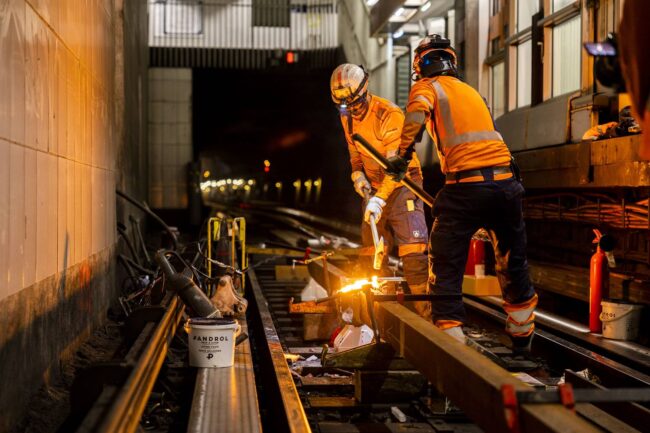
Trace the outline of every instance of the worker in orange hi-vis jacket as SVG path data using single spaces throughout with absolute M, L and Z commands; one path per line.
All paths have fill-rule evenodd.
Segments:
M 436 145 L 442 171 L 446 176 L 446 184 L 437 195 L 433 209 L 434 220 L 429 243 L 429 289 L 432 293 L 432 314 L 435 325 L 463 342 L 465 338 L 461 326 L 466 319 L 462 298 L 462 282 L 471 237 L 479 228 L 485 228 L 490 235 L 496 255 L 496 268 L 504 298 L 504 309 L 508 313 L 507 330 L 513 341 L 513 350 L 521 352 L 528 352 L 534 331 L 534 309 L 538 300 L 530 281 L 526 253 L 526 235 L 522 212 L 522 198 L 524 191 L 510 153 L 500 134 L 496 131 L 489 109 L 480 94 L 458 77 L 456 54 L 448 40 L 437 35 L 426 36 L 416 49 L 413 64 L 415 82 L 411 90 L 398 154 L 391 159 L 393 179 L 400 180 L 404 176 L 418 138 L 426 128 Z
M 643 159 L 650 160 L 650 57 L 646 55 L 648 41 L 650 41 L 650 28 L 648 24 L 650 17 L 650 3 L 646 0 L 626 0 L 624 7 L 622 19 L 619 28 L 619 37 L 618 50 L 620 51 L 621 67 L 627 90 L 630 94 L 634 116 L 638 121 L 643 131 L 642 142 L 639 153 Z
M 368 92 L 368 74 L 362 66 L 351 64 L 342 64 L 334 70 L 330 80 L 331 96 L 338 109 L 347 142 L 355 191 L 364 199 L 364 220 L 361 227 L 363 248 L 361 254 L 364 267 L 369 268 L 375 251 L 369 222 L 372 215 L 375 219 L 379 235 L 396 246 L 403 263 L 404 276 L 412 293 L 425 293 L 427 289 L 428 269 L 426 250 L 427 246 L 427 228 L 422 201 L 406 188 L 393 181 L 365 150 L 357 146 L 351 137 L 357 132 L 387 157 L 394 156 L 398 150 L 404 118 L 402 111 L 391 102 Z M 407 167 L 411 177 L 418 183 L 422 184 L 422 172 L 417 157 L 413 157 Z M 428 302 L 417 302 L 415 308 L 421 316 L 430 320 L 430 307 Z

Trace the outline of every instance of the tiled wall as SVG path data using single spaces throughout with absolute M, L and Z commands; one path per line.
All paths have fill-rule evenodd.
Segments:
M 0 0 L 0 301 L 113 245 L 115 241 L 115 142 L 114 129 L 115 109 L 113 103 L 115 63 L 114 32 L 114 6 L 112 0 Z
M 31 394 L 42 385 L 56 381 L 61 366 L 98 325 L 106 320 L 106 313 L 119 291 L 114 257 L 120 247 L 116 237 L 116 210 L 124 222 L 129 214 L 142 217 L 124 202 L 116 209 L 115 186 L 139 199 L 144 199 L 147 189 L 146 179 L 147 25 L 146 0 L 0 0 L 0 312 L 0 383 L 7 384 L 0 393 L 0 433 L 10 432 L 25 413 Z
M 183 68 L 150 68 L 149 73 L 149 195 L 150 207 L 174 209 L 186 208 L 188 203 L 187 190 L 187 164 L 192 161 L 192 70 Z

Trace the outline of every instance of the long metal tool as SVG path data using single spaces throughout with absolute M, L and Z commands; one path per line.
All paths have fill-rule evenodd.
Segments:
M 374 253 L 373 268 L 376 270 L 380 270 L 382 265 L 385 254 L 385 247 L 384 238 L 379 236 L 374 215 L 371 215 L 369 219 L 369 223 L 371 230 L 373 240 L 374 248 Z M 366 204 L 370 198 L 370 194 L 366 190 L 365 195 Z
M 381 167 L 386 171 L 390 166 L 390 164 L 386 158 L 366 140 L 361 135 L 357 133 L 351 137 L 360 144 Z M 407 176 L 399 182 L 411 191 L 426 204 L 430 207 L 432 207 L 434 202 L 434 198 L 426 192 L 426 191 Z

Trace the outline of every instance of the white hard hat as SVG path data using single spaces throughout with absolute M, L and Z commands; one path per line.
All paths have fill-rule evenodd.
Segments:
M 362 66 L 346 63 L 337 67 L 332 74 L 330 81 L 330 88 L 333 101 L 338 105 L 350 105 L 356 101 L 359 97 L 366 96 L 368 85 L 368 74 Z

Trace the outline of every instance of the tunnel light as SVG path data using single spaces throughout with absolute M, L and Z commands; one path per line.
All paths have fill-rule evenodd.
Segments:
M 379 0 L 367 0 L 366 5 L 367 3 L 367 6 L 371 7 L 375 5 L 378 1 Z
M 427 11 L 431 6 L 431 1 L 427 1 L 425 4 L 420 7 L 420 11 L 423 12 Z
M 392 35 L 393 39 L 397 39 L 403 36 L 404 34 L 404 30 L 402 29 L 400 29 Z

